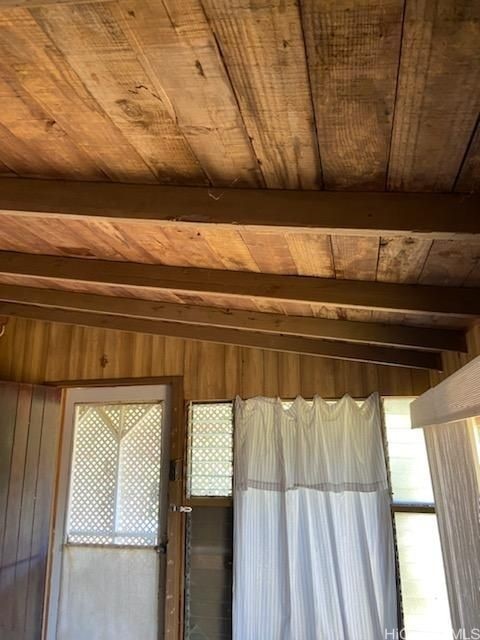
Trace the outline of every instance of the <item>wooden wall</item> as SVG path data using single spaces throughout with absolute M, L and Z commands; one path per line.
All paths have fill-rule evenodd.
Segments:
M 232 398 L 237 394 L 243 397 L 258 395 L 293 397 L 299 394 L 309 398 L 316 393 L 326 397 L 338 397 L 347 392 L 359 398 L 377 390 L 383 395 L 418 395 L 429 387 L 429 374 L 425 371 L 375 365 L 198 342 L 148 335 L 48 323 L 21 319 L 11 319 L 0 342 L 0 379 L 33 382 L 104 378 L 183 375 L 186 399 L 207 400 Z
M 40 638 L 53 490 L 56 468 L 55 462 L 58 448 L 60 393 L 57 389 L 22 384 L 0 383 L 0 628 L 0 637 L 4 640 L 36 640 Z

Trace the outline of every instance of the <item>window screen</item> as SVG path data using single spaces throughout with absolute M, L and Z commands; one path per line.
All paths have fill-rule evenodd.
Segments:
M 421 504 L 433 504 L 434 500 L 423 430 L 419 429 L 411 429 L 410 416 L 410 404 L 414 398 L 385 398 L 384 402 L 385 418 L 387 434 L 389 462 L 392 482 L 394 503 Z
M 423 512 L 426 505 L 435 507 L 423 429 L 411 429 L 410 416 L 410 404 L 414 398 L 385 398 L 384 404 L 388 451 L 393 493 L 393 505 L 398 552 L 405 632 L 402 636 L 409 640 L 450 640 L 452 636 L 447 591 L 436 514 Z
M 230 401 L 222 403 L 191 403 L 189 407 L 188 426 L 188 495 L 192 497 L 212 496 L 232 496 L 233 454 L 233 405 Z
M 141 403 L 137 404 L 76 404 L 75 417 L 74 442 L 67 527 L 67 542 L 71 544 L 108 544 L 145 546 L 156 546 L 158 533 L 161 456 L 162 417 L 162 403 Z

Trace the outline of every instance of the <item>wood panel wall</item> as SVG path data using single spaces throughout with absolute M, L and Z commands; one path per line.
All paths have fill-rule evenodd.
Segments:
M 43 612 L 44 593 L 56 457 L 58 448 L 60 393 L 57 389 L 22 384 L 0 383 L 0 637 L 5 640 L 36 640 L 40 638 Z
M 383 395 L 416 395 L 424 392 L 429 386 L 428 372 L 413 369 L 382 366 L 206 343 L 148 335 L 64 325 L 21 319 L 11 319 L 0 342 L 0 379 L 33 382 L 86 379 L 184 375 L 185 398 L 195 400 L 231 399 L 237 395 L 244 397 L 262 395 L 289 398 L 299 394 L 309 398 L 318 393 L 325 397 L 338 397 L 346 393 L 361 398 L 376 390 Z

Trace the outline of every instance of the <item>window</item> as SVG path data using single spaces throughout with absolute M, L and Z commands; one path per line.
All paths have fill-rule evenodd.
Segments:
M 233 402 L 224 402 L 222 403 L 191 403 L 189 407 L 188 424 L 188 453 L 187 492 L 189 497 L 215 497 L 232 496 L 233 457 Z
M 76 404 L 75 411 L 74 443 L 70 487 L 70 494 L 67 523 L 67 543 L 76 545 L 91 544 L 153 546 L 157 544 L 158 531 L 162 425 L 162 403 L 138 403 L 134 404 Z
M 400 574 L 405 633 L 405 640 L 446 640 L 451 638 L 451 625 L 445 577 L 436 517 L 432 487 L 423 431 L 410 426 L 410 404 L 413 398 L 385 398 L 384 403 L 388 455 L 393 494 L 392 509 L 394 514 Z M 232 496 L 233 455 L 233 404 L 229 402 L 218 403 L 191 403 L 189 410 L 189 441 L 188 488 L 190 496 Z M 283 405 L 288 409 L 292 402 L 286 400 Z
M 392 507 L 394 512 L 406 640 L 444 640 L 451 639 L 451 625 L 443 564 L 426 449 L 422 429 L 410 429 L 409 405 L 413 398 L 384 399 L 385 417 L 388 449 L 393 495 Z

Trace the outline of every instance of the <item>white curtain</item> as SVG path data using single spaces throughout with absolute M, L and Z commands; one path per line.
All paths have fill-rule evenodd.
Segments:
M 348 396 L 333 404 L 316 397 L 311 404 L 299 397 L 287 410 L 279 399 L 257 398 L 236 402 L 235 428 L 234 507 L 235 518 L 233 627 L 235 640 L 381 640 L 392 636 L 397 627 L 397 607 L 394 550 L 389 492 L 383 448 L 379 400 L 375 393 L 360 406 Z

